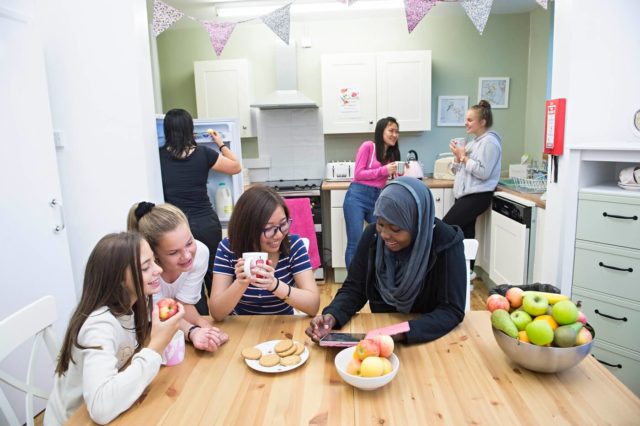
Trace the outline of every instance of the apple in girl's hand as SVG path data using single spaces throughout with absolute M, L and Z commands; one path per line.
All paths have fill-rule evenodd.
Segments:
M 486 303 L 487 309 L 492 312 L 498 309 L 502 309 L 508 312 L 510 308 L 509 300 L 503 296 L 499 294 L 494 294 L 489 296 Z
M 158 301 L 157 303 L 159 310 L 159 317 L 161 321 L 167 320 L 173 316 L 178 312 L 178 307 L 177 303 L 174 299 L 170 298 L 165 298 Z
M 379 347 L 379 357 L 386 357 L 390 356 L 394 349 L 394 342 L 391 336 L 387 335 L 379 335 L 372 338 L 378 343 Z
M 356 346 L 353 357 L 356 359 L 363 360 L 368 357 L 375 356 L 379 356 L 380 348 L 378 342 L 373 339 L 364 339 L 359 342 Z
M 509 302 L 512 308 L 517 308 L 521 306 L 523 297 L 524 290 L 518 287 L 512 287 L 507 290 L 506 295 L 505 295 Z

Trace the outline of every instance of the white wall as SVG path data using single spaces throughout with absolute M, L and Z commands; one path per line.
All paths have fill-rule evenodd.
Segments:
M 75 284 L 80 294 L 85 263 L 91 250 L 99 238 L 107 233 L 124 230 L 126 225 L 126 213 L 133 203 L 140 200 L 163 201 L 155 129 L 153 92 L 146 0 L 57 0 L 53 1 L 37 0 L 45 53 L 54 129 L 63 133 L 64 146 L 57 151 Z
M 554 43 L 552 83 L 552 98 L 567 97 L 567 113 L 565 135 L 565 154 L 560 158 L 558 184 L 549 184 L 545 233 L 544 281 L 562 286 L 563 293 L 570 293 L 572 276 L 577 206 L 578 187 L 588 181 L 588 176 L 581 176 L 581 151 L 570 149 L 587 146 L 599 149 L 618 149 L 624 146 L 632 152 L 640 152 L 640 138 L 633 134 L 631 125 L 633 113 L 640 108 L 640 56 L 637 51 L 640 44 L 640 27 L 637 23 L 640 12 L 640 3 L 636 0 L 618 0 L 606 2 L 595 0 L 564 0 L 555 2 Z

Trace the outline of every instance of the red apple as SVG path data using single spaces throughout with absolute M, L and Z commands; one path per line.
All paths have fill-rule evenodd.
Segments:
M 486 305 L 488 310 L 492 312 L 498 309 L 502 309 L 508 312 L 510 308 L 510 304 L 506 297 L 498 294 L 494 294 L 488 297 Z
M 522 304 L 523 295 L 524 291 L 520 288 L 516 287 L 511 287 L 506 293 L 506 297 L 508 300 L 512 308 L 517 308 L 521 306 Z
M 159 310 L 159 317 L 162 321 L 166 320 L 170 318 L 178 312 L 178 307 L 177 303 L 174 299 L 170 298 L 165 298 L 158 301 L 157 303 Z
M 394 342 L 391 336 L 387 335 L 379 335 L 374 337 L 374 340 L 376 340 L 379 346 L 379 357 L 386 357 L 390 356 L 394 349 Z
M 373 356 L 379 356 L 380 350 L 379 344 L 376 340 L 372 339 L 364 339 L 358 343 L 354 352 L 354 359 L 358 359 L 363 360 L 368 357 Z
M 357 376 L 360 374 L 360 369 L 362 361 L 358 359 L 351 359 L 346 368 L 347 373 L 352 375 Z
M 579 311 L 578 316 L 578 317 L 577 321 L 582 323 L 584 326 L 587 322 L 587 319 L 585 314 L 581 311 Z
M 576 339 L 576 346 L 579 346 L 587 343 L 591 341 L 592 340 L 592 336 L 590 332 L 586 327 L 582 327 L 578 333 Z

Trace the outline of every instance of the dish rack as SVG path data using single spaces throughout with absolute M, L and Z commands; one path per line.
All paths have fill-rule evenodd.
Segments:
M 546 178 L 542 179 L 521 178 L 517 177 L 512 177 L 513 181 L 516 186 L 521 192 L 540 193 L 545 192 L 547 188 L 547 182 Z

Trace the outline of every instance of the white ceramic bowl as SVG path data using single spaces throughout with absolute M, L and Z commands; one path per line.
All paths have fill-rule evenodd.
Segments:
M 345 382 L 359 389 L 366 390 L 371 390 L 379 388 L 391 382 L 398 372 L 400 365 L 399 359 L 395 354 L 391 354 L 388 358 L 392 366 L 392 371 L 384 376 L 376 377 L 362 377 L 349 374 L 346 371 L 347 366 L 353 357 L 353 353 L 355 350 L 355 346 L 341 350 L 335 357 L 335 365 L 339 374 Z
M 591 341 L 583 345 L 565 348 L 539 346 L 532 344 L 523 342 L 507 335 L 501 331 L 492 328 L 495 339 L 499 346 L 510 359 L 521 366 L 533 371 L 545 373 L 556 373 L 572 367 L 576 365 L 581 361 L 590 353 L 593 341 Z

